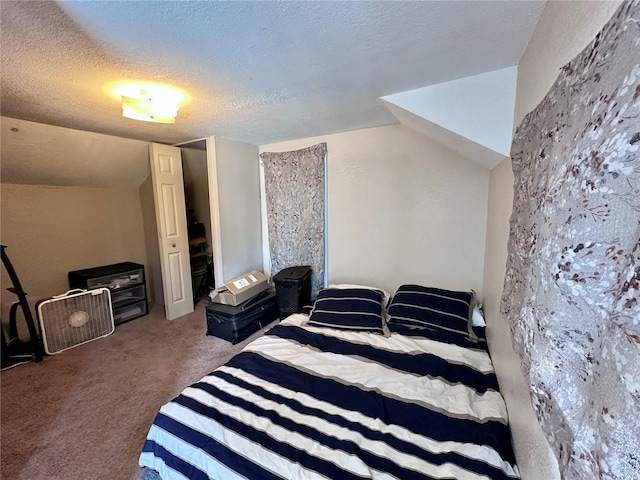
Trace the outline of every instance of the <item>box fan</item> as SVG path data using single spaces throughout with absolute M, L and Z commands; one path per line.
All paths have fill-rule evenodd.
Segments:
M 40 301 L 37 305 L 37 311 L 45 350 L 47 354 L 52 355 L 82 344 L 110 335 L 115 329 L 112 311 L 110 291 L 107 287 L 89 290 L 70 290 L 64 294 Z

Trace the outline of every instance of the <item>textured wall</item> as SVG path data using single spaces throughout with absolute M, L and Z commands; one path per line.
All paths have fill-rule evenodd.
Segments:
M 640 1 L 625 2 L 589 45 L 565 67 L 543 101 L 526 117 L 515 132 L 511 160 L 515 177 L 513 214 L 511 218 L 506 279 L 501 311 L 509 320 L 514 336 L 514 346 L 529 380 L 533 406 L 555 453 L 564 479 L 600 478 L 624 480 L 640 476 L 640 470 L 636 456 L 640 449 L 640 425 L 637 418 L 640 393 L 640 347 L 640 153 L 640 74 L 640 28 Z
M 481 290 L 483 266 L 487 199 L 489 171 L 463 159 L 456 154 L 403 126 L 395 125 L 261 146 L 261 152 L 294 150 L 323 142 L 327 143 L 327 199 L 328 283 L 345 282 L 370 284 L 394 292 L 401 283 L 414 282 L 452 288 Z
M 217 171 L 217 191 L 219 206 L 220 230 L 223 261 L 223 278 L 216 278 L 216 285 L 254 269 L 262 270 L 262 248 L 259 169 L 258 146 L 233 141 L 215 136 L 214 141 L 215 167 Z
M 617 9 L 621 2 L 620 0 L 609 0 L 605 1 L 548 1 L 526 49 L 518 65 L 518 80 L 514 121 L 514 126 L 518 126 L 526 114 L 534 109 L 550 89 L 559 73 L 559 69 L 577 55 L 594 37 Z
M 67 273 L 73 270 L 126 261 L 146 264 L 146 257 L 139 192 L 137 188 L 119 189 L 108 189 L 77 187 L 52 187 L 25 185 L 1 184 L 1 242 L 8 246 L 7 252 L 32 306 L 40 299 L 68 291 Z M 7 319 L 8 305 L 16 299 L 3 288 L 10 282 L 3 268 L 2 277 L 2 318 Z
M 487 324 L 487 338 L 500 387 L 508 408 L 515 453 L 523 480 L 560 480 L 557 463 L 532 409 L 529 393 L 529 388 L 520 368 L 520 360 L 515 354 L 511 345 L 511 331 L 506 321 L 499 312 L 500 302 L 504 280 L 507 251 L 506 246 L 509 233 L 509 218 L 512 210 L 513 194 L 513 177 L 510 160 L 505 160 L 491 171 L 488 211 L 487 234 L 487 247 L 485 257 L 484 285 L 485 301 L 484 307 Z
M 559 479 L 557 464 L 536 420 L 531 407 L 527 386 L 519 368 L 519 360 L 515 355 L 511 346 L 511 336 L 508 324 L 498 310 L 504 279 L 507 254 L 507 243 L 513 195 L 513 176 L 511 172 L 511 160 L 507 159 L 491 171 L 484 282 L 485 294 L 485 310 L 488 326 L 487 335 L 496 371 L 510 414 L 515 451 L 523 480 Z M 514 120 L 516 125 L 541 101 L 557 77 L 560 68 L 586 46 L 618 7 L 619 1 L 601 2 L 562 2 L 550 1 L 546 6 L 518 67 L 518 80 Z

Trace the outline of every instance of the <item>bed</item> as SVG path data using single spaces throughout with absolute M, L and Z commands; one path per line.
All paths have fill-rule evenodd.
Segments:
M 483 328 L 472 326 L 473 292 L 457 292 L 414 285 L 402 285 L 387 306 L 387 294 L 382 290 L 357 286 L 338 286 L 321 290 L 309 315 L 294 314 L 248 345 L 230 361 L 188 388 L 160 409 L 150 429 L 140 457 L 140 465 L 157 471 L 162 479 L 435 479 L 519 479 L 512 448 L 506 409 L 488 353 Z

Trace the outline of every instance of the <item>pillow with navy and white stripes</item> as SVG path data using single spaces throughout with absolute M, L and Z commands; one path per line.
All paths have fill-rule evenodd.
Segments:
M 417 330 L 424 329 L 428 330 L 434 328 L 464 334 L 475 338 L 471 331 L 471 319 L 474 303 L 474 292 L 461 292 L 409 284 L 400 286 L 394 297 L 389 308 L 389 329 L 394 332 L 394 326 L 408 327 Z
M 383 295 L 381 291 L 362 288 L 326 288 L 319 292 L 307 324 L 311 326 L 324 327 L 363 332 L 370 332 L 383 334 L 383 314 L 384 310 Z

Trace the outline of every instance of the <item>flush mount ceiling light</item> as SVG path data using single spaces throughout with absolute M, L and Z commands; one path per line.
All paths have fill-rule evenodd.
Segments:
M 138 97 L 134 97 L 122 95 L 122 116 L 137 120 L 147 121 L 159 123 L 175 123 L 176 118 L 179 105 L 169 100 L 162 98 L 154 98 L 145 90 L 141 90 Z
M 141 84 L 120 84 L 109 88 L 111 94 L 122 102 L 122 115 L 127 118 L 149 122 L 174 124 L 180 105 L 186 100 L 186 95 L 179 90 L 166 86 Z

